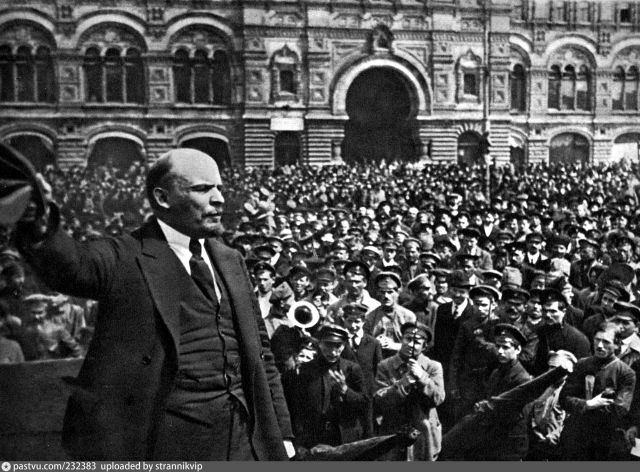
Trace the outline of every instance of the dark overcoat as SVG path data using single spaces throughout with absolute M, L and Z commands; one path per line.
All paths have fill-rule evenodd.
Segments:
M 130 235 L 78 244 L 56 225 L 57 209 L 52 207 L 51 223 L 52 233 L 38 248 L 24 248 L 29 261 L 50 287 L 63 293 L 100 301 L 94 335 L 68 404 L 63 427 L 63 445 L 72 457 L 87 460 L 145 460 L 152 450 L 156 425 L 178 368 L 178 350 L 180 334 L 180 306 L 189 278 L 176 276 L 188 273 L 169 246 L 157 221 L 152 219 Z M 282 438 L 292 437 L 288 412 L 278 372 L 275 367 L 267 335 L 241 254 L 210 238 L 205 247 L 229 295 L 241 358 L 242 387 L 250 412 L 250 429 L 254 450 L 260 460 L 287 460 Z

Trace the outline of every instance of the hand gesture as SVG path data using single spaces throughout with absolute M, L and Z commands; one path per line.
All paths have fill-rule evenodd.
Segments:
M 409 371 L 413 377 L 418 380 L 421 378 L 425 371 L 424 370 L 415 359 L 410 359 L 408 362 L 408 367 Z
M 344 394 L 347 392 L 348 388 L 346 381 L 346 377 L 343 373 L 339 371 L 330 370 L 328 371 L 330 379 L 334 385 L 337 385 L 341 393 Z
M 614 401 L 613 399 L 603 397 L 604 391 L 598 395 L 590 400 L 587 400 L 586 404 L 587 408 L 591 410 L 600 408 L 612 405 Z
M 390 338 L 382 334 L 378 336 L 377 339 L 380 343 L 382 348 L 385 349 L 387 349 L 392 341 Z

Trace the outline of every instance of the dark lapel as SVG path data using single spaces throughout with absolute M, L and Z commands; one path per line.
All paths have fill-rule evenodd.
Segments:
M 180 325 L 180 312 L 181 294 L 187 290 L 190 279 L 185 268 L 169 246 L 163 233 L 155 218 L 141 228 L 142 254 L 137 257 L 154 302 L 162 319 L 167 327 L 173 339 L 176 353 L 179 353 Z
M 236 327 L 241 348 L 245 348 L 243 359 L 246 362 L 258 359 L 261 351 L 260 338 L 253 303 L 254 294 L 246 289 L 251 285 L 244 272 L 240 259 L 235 252 L 214 239 L 207 239 L 206 246 L 212 263 L 220 276 L 229 296 L 229 300 L 236 323 Z M 252 369 L 256 366 L 251 364 Z

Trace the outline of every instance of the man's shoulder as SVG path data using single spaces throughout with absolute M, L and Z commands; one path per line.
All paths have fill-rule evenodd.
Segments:
M 406 319 L 407 318 L 411 318 L 415 319 L 415 313 L 412 311 L 400 305 L 396 305 L 395 309 L 394 311 L 400 316 Z

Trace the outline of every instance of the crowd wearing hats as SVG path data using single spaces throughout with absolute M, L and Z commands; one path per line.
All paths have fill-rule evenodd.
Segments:
M 394 431 L 409 424 L 422 432 L 419 442 L 387 457 L 393 460 L 437 460 L 442 437 L 484 400 L 534 379 L 556 366 L 559 353 L 580 367 L 533 402 L 486 435 L 491 441 L 460 458 L 470 460 L 629 459 L 640 425 L 640 386 L 635 388 L 635 377 L 640 371 L 640 294 L 637 281 L 640 258 L 640 219 L 638 167 L 625 164 L 577 167 L 536 164 L 519 173 L 507 166 L 491 170 L 491 199 L 484 194 L 483 170 L 452 165 L 409 166 L 401 163 L 314 168 L 230 169 L 223 173 L 227 210 L 224 242 L 244 254 L 290 406 L 296 435 L 305 447 L 340 444 Z M 0 363 L 82 356 L 90 339 L 96 302 L 74 299 L 61 301 L 34 277 L 12 246 L 10 227 L 1 231 Z M 144 195 L 144 165 L 136 164 L 129 169 L 97 168 L 46 171 L 66 229 L 77 239 L 114 237 L 136 226 L 150 214 Z M 576 449 L 575 422 L 599 426 L 615 440 Z M 616 326 L 611 353 L 604 347 L 610 337 L 604 326 Z

